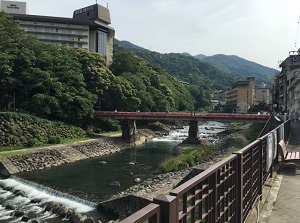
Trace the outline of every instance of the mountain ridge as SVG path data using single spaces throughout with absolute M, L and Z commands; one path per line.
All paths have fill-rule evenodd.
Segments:
M 214 81 L 213 78 L 216 78 L 228 87 L 233 84 L 232 81 L 243 80 L 249 76 L 254 76 L 258 84 L 262 82 L 269 84 L 272 84 L 275 76 L 279 71 L 268 67 L 245 59 L 235 55 L 218 54 L 211 56 L 207 56 L 203 54 L 198 54 L 193 56 L 187 52 L 181 53 L 169 53 L 163 54 L 146 49 L 124 40 L 120 41 L 115 38 L 115 44 L 123 46 L 132 52 L 142 57 L 152 63 L 159 65 L 170 73 L 185 81 L 189 82 L 187 77 L 189 72 L 197 73 L 202 76 L 201 68 L 207 69 L 204 73 L 210 72 L 210 76 L 207 82 Z M 185 71 L 178 72 L 178 69 L 182 69 L 183 67 L 187 70 Z M 205 63 L 209 64 L 215 68 L 208 68 Z M 227 76 L 229 80 L 223 78 L 220 76 Z M 196 62 L 197 61 L 203 62 L 201 64 Z M 177 69 L 172 69 L 172 67 L 177 67 Z M 215 77 L 214 73 L 219 73 Z M 220 72 L 215 70 L 214 69 L 220 70 Z M 235 77 L 231 76 L 235 74 Z

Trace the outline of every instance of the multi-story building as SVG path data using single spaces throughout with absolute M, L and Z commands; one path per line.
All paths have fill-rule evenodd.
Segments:
M 112 63 L 113 45 L 115 30 L 108 25 L 111 23 L 109 9 L 97 4 L 96 4 L 80 9 L 74 11 L 73 18 L 54 17 L 37 15 L 31 15 L 27 13 L 27 2 L 7 1 L 1 1 L 1 9 L 12 15 L 14 19 L 19 21 L 21 27 L 25 29 L 29 34 L 48 44 L 54 44 L 60 46 L 69 46 L 75 48 L 85 48 L 92 52 L 97 52 L 105 57 L 107 65 L 108 66 Z
M 286 113 L 293 119 L 299 119 L 300 113 L 300 50 L 296 51 L 291 51 L 288 57 L 280 64 L 281 70 L 280 74 L 276 75 L 275 86 L 274 103 L 274 107 L 276 112 Z
M 236 112 L 241 113 L 247 112 L 250 107 L 254 105 L 255 101 L 255 77 L 247 77 L 245 81 L 239 81 L 235 83 L 226 91 L 225 102 L 226 102 L 226 106 L 230 106 L 236 110 Z
M 271 88 L 262 84 L 263 85 L 259 88 L 256 88 L 255 91 L 255 104 L 258 104 L 263 103 L 265 105 L 265 109 L 264 110 L 272 111 L 272 92 Z

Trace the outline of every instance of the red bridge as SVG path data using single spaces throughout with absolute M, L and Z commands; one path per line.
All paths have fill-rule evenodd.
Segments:
M 248 114 L 226 113 L 206 113 L 184 112 L 129 112 L 107 111 L 98 111 L 94 113 L 95 117 L 104 118 L 124 119 L 127 120 L 127 125 L 123 126 L 122 133 L 123 138 L 130 141 L 134 141 L 137 132 L 135 120 L 177 120 L 190 121 L 189 132 L 188 138 L 184 141 L 187 143 L 200 143 L 199 134 L 198 121 L 208 121 L 231 122 L 260 122 L 265 123 L 273 116 L 269 115 Z
M 102 111 L 98 111 L 94 113 L 96 117 L 105 117 L 119 119 L 125 119 L 142 120 L 140 119 L 149 120 L 181 120 L 190 121 L 194 120 L 201 121 L 208 121 L 233 122 L 233 121 L 240 122 L 265 122 L 272 116 L 270 115 L 247 114 L 227 113 L 205 113 L 183 112 L 134 112 Z

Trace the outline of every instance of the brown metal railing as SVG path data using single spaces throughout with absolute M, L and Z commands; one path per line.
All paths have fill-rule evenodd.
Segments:
M 282 134 L 279 126 L 271 132 L 263 136 L 227 158 L 217 163 L 193 178 L 171 191 L 169 195 L 159 195 L 153 199 L 154 204 L 149 205 L 120 222 L 123 223 L 142 223 L 146 222 L 153 223 L 207 223 L 218 222 L 216 223 L 230 222 L 234 223 L 239 222 L 245 222 L 250 213 L 253 205 L 257 199 L 261 199 L 263 184 L 271 176 L 272 166 L 268 170 L 266 167 L 267 162 L 268 136 L 271 133 L 276 135 L 275 142 L 277 144 Z M 290 134 L 290 120 L 282 124 L 284 131 L 283 137 L 286 142 Z

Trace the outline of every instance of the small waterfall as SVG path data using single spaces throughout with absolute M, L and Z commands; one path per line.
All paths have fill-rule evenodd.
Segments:
M 63 202 L 67 203 L 65 204 L 75 203 L 82 204 L 78 207 L 85 209 L 83 210 L 87 209 L 89 211 L 95 209 L 97 206 L 97 204 L 80 198 L 63 192 L 44 186 L 18 177 L 13 175 L 10 178 L 15 180 L 23 184 L 33 188 L 37 190 L 53 196 L 56 197 L 56 202 L 57 200 L 57 198 L 61 198 Z M 83 206 L 87 206 L 88 207 L 83 207 Z M 65 202 L 64 200 L 63 198 L 65 198 Z
M 11 176 L 10 178 L 6 179 L 0 179 L 0 222 L 21 222 L 21 217 L 15 217 L 14 214 L 15 214 L 14 209 L 15 210 L 25 213 L 25 215 L 29 215 L 34 216 L 35 219 L 39 219 L 39 221 L 52 218 L 58 218 L 55 214 L 45 211 L 45 203 L 53 201 L 56 202 L 65 207 L 73 210 L 77 213 L 85 213 L 93 211 L 96 209 L 96 204 L 59 191 L 49 188 L 43 186 L 26 180 L 21 179 L 15 176 Z M 24 192 L 25 196 L 18 196 L 13 192 L 20 191 Z M 37 199 L 41 202 L 35 203 L 31 201 Z M 12 206 L 14 210 L 9 209 Z

